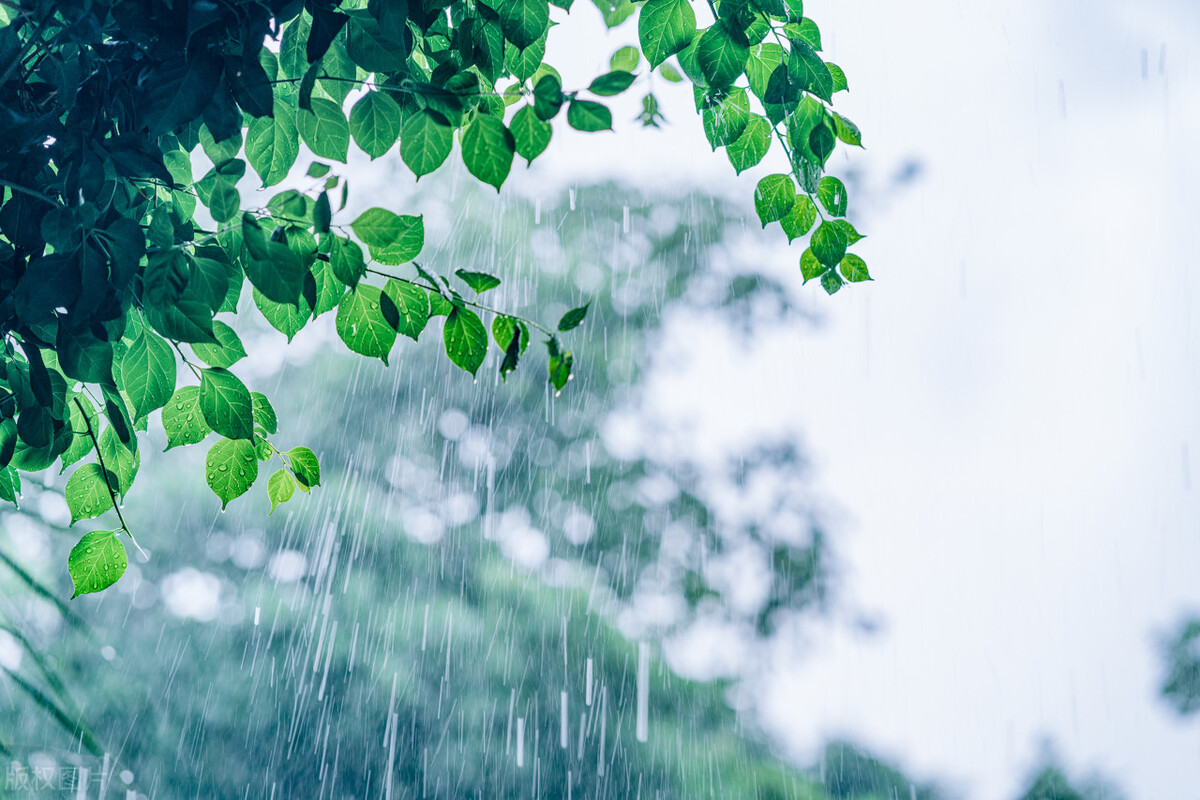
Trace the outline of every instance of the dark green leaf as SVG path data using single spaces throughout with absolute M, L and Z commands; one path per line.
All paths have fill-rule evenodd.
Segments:
M 567 332 L 579 326 L 583 321 L 587 313 L 590 306 L 590 302 L 583 306 L 572 309 L 564 314 L 557 325 L 557 329 L 561 332 Z
M 526 48 L 542 37 L 549 25 L 549 5 L 547 0 L 498 0 L 493 7 L 499 16 L 501 29 L 506 39 L 518 48 Z
M 560 80 L 556 75 L 548 74 L 540 78 L 534 86 L 534 107 L 536 115 L 543 121 L 549 121 L 558 113 L 564 101 L 564 97 Z
M 488 344 L 487 332 L 478 316 L 466 307 L 455 305 L 446 320 L 443 332 L 446 351 L 452 363 L 475 376 L 485 358 Z
M 615 70 L 595 78 L 589 85 L 588 90 L 595 94 L 602 96 L 611 96 L 619 94 L 627 89 L 633 83 L 635 76 L 629 71 Z
M 497 287 L 502 283 L 500 279 L 487 273 L 475 272 L 459 269 L 454 273 L 472 289 L 477 293 L 481 293 Z
M 569 103 L 567 118 L 569 125 L 579 131 L 590 132 L 612 129 L 612 116 L 610 110 L 602 104 L 592 101 L 574 99 Z
M 794 38 L 790 40 L 791 50 L 788 61 L 788 68 L 790 76 L 807 91 L 827 102 L 831 102 L 833 91 L 833 79 L 829 70 L 814 49 L 806 42 L 800 39 Z
M 240 210 L 240 196 L 237 189 L 233 184 L 221 177 L 216 177 L 209 198 L 208 206 L 213 219 L 219 223 L 224 223 L 236 217 Z

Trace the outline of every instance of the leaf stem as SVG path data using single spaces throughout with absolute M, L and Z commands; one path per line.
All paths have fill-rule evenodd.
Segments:
M 87 433 L 93 444 L 107 489 L 121 525 L 121 528 L 137 546 L 136 541 L 125 521 L 120 507 L 118 495 L 110 480 L 110 473 L 105 464 L 101 450 L 90 420 L 84 408 L 76 396 L 74 401 L 84 421 Z M 142 552 L 139 545 L 139 552 Z

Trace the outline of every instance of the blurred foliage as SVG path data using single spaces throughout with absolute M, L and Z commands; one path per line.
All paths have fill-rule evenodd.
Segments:
M 1192 618 L 1181 621 L 1177 630 L 1164 641 L 1162 650 L 1166 668 L 1166 673 L 1160 689 L 1164 701 L 1181 716 L 1190 716 L 1200 710 L 1200 618 Z

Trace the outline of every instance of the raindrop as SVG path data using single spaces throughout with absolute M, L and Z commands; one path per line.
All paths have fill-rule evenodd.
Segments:
M 648 742 L 648 705 L 649 683 L 649 645 L 645 642 L 639 642 L 638 647 L 637 692 L 636 723 L 636 737 L 639 742 Z
M 594 660 L 590 656 L 586 662 L 585 700 L 585 706 L 592 707 L 593 698 Z
M 516 753 L 516 764 L 519 768 L 524 766 L 524 745 L 525 719 L 519 716 L 516 721 L 517 738 Z
M 564 690 L 560 692 L 561 711 L 560 722 L 560 748 L 566 750 L 569 746 L 568 723 L 568 692 Z
M 256 607 L 254 613 L 254 619 L 253 624 L 257 627 L 260 623 L 261 611 L 261 607 Z

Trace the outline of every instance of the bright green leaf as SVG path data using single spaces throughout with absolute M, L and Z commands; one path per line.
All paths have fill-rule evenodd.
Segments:
M 175 387 L 176 377 L 176 358 L 174 352 L 166 341 L 149 330 L 143 329 L 129 346 L 121 361 L 121 379 L 122 387 L 132 403 L 135 417 L 140 418 L 165 405 L 171 397 Z M 192 346 L 203 346 L 200 342 Z
M 356 102 L 351 111 L 349 119 L 350 133 L 360 148 L 373 159 L 385 154 L 399 136 L 402 124 L 402 114 L 399 104 L 383 91 L 369 91 Z
M 81 520 L 96 517 L 113 508 L 112 495 L 117 490 L 117 478 L 96 463 L 90 462 L 79 467 L 71 476 L 64 489 L 65 500 L 71 513 L 71 525 Z
M 200 386 L 185 386 L 177 389 L 163 408 L 162 421 L 168 442 L 167 450 L 177 446 L 197 443 L 204 439 L 211 430 L 204 417 L 199 404 Z
M 286 469 L 279 469 L 268 479 L 268 497 L 271 503 L 271 509 L 269 513 L 273 513 L 277 506 L 292 498 L 296 490 L 296 481 Z
M 343 295 L 339 303 L 335 322 L 337 333 L 350 350 L 364 356 L 379 358 L 385 363 L 397 336 L 396 325 L 388 321 L 382 306 L 386 304 L 392 311 L 391 319 L 397 322 L 399 315 L 394 302 L 377 287 L 360 283 L 357 288 Z
M 479 115 L 464 131 L 461 139 L 463 160 L 471 174 L 485 183 L 499 190 L 510 171 L 515 149 L 515 142 L 512 134 L 500 119 L 489 115 Z
M 99 592 L 116 583 L 125 572 L 129 564 L 127 554 L 115 531 L 94 531 L 84 535 L 71 551 L 68 557 L 68 571 L 72 579 L 74 588 L 72 599 L 84 594 Z
M 796 191 L 791 176 L 783 174 L 773 174 L 765 177 L 759 181 L 756 188 L 754 198 L 757 213 L 764 228 L 771 222 L 782 219 L 791 209 L 796 201 Z
M 201 343 L 192 344 L 192 348 L 198 358 L 211 367 L 217 367 L 228 368 L 247 355 L 243 345 L 240 339 L 230 326 L 218 320 L 213 320 L 214 334 L 217 340 L 217 345 Z
M 474 376 L 485 359 L 488 343 L 487 331 L 478 316 L 468 308 L 456 305 L 447 318 L 443 331 L 445 348 L 448 356 L 453 363 Z
M 638 31 L 641 48 L 652 68 L 656 67 L 672 55 L 680 51 L 690 43 L 696 31 L 696 18 L 689 0 L 649 0 L 642 7 L 639 14 Z
M 229 502 L 245 493 L 253 484 L 258 474 L 258 462 L 252 442 L 247 439 L 235 439 L 221 438 L 208 451 L 205 468 L 207 484 L 222 502 L 222 509 L 226 508 Z

